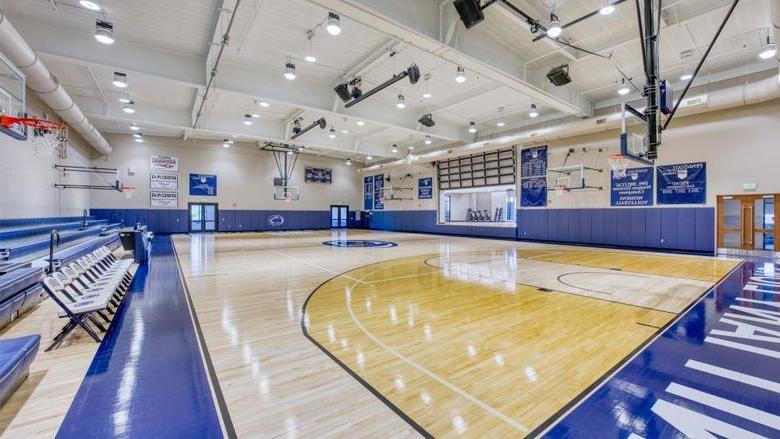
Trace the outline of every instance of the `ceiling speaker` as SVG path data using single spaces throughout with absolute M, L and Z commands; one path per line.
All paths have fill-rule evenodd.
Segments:
M 467 29 L 471 28 L 483 21 L 484 16 L 479 4 L 479 0 L 455 0 L 454 5 L 462 21 Z
M 435 121 L 432 118 L 432 114 L 429 113 L 422 116 L 418 121 L 421 124 L 427 127 L 432 127 L 435 125 Z
M 571 78 L 569 74 L 569 65 L 563 65 L 552 69 L 547 75 L 548 80 L 555 86 L 562 86 L 567 84 L 571 82 Z

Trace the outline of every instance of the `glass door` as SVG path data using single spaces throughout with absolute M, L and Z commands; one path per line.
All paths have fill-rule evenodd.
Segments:
M 189 203 L 189 214 L 190 218 L 189 223 L 189 229 L 190 233 L 217 232 L 217 221 L 218 205 L 215 203 Z
M 331 205 L 331 228 L 347 228 L 348 210 L 348 206 L 338 205 Z
M 777 201 L 778 195 L 733 195 L 733 196 L 718 196 L 718 247 L 729 249 L 756 250 L 765 250 L 774 251 L 774 243 L 776 239 L 775 217 L 778 209 Z

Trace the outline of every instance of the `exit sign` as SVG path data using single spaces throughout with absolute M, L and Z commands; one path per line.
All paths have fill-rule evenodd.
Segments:
M 743 183 L 743 190 L 748 191 L 755 191 L 757 188 L 757 184 L 754 182 L 751 182 L 747 183 Z

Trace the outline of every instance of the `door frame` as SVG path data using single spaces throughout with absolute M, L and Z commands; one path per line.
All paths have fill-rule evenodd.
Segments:
M 349 206 L 347 205 L 330 205 L 330 209 L 329 213 L 330 215 L 329 221 L 331 221 L 331 228 L 347 228 L 348 227 L 349 215 Z M 346 208 L 346 217 L 342 218 L 341 218 L 339 214 L 339 224 L 343 218 L 345 222 L 346 221 L 344 227 L 339 226 L 335 227 L 333 227 L 332 223 L 333 219 L 332 216 L 333 208 L 338 208 L 340 214 L 340 209 L 342 208 Z
M 219 231 L 219 210 L 218 203 L 214 202 L 189 202 L 187 212 L 188 210 L 188 227 L 189 233 L 214 233 Z M 192 226 L 191 207 L 194 205 L 198 205 L 202 206 L 213 205 L 215 208 L 215 230 L 213 231 L 200 230 L 194 231 L 192 230 Z M 203 229 L 205 229 L 205 221 L 206 220 L 202 221 L 203 225 Z
M 768 233 L 769 229 L 756 229 L 754 222 L 755 220 L 755 214 L 754 209 L 756 200 L 774 197 L 774 208 L 775 224 L 780 216 L 780 194 L 769 194 L 748 194 L 718 195 L 716 211 L 717 219 L 717 247 L 725 249 L 724 242 L 724 236 L 726 229 L 723 223 L 724 200 L 740 200 L 741 205 L 740 207 L 741 223 L 743 226 L 740 231 L 741 241 L 741 250 L 756 250 L 754 241 L 756 231 Z M 752 226 L 750 232 L 750 245 L 746 244 L 745 236 L 746 230 L 744 227 L 746 206 L 749 206 L 750 217 L 749 220 Z M 777 250 L 777 243 L 780 236 L 780 229 L 775 225 L 774 233 L 775 253 Z M 733 229 L 729 232 L 735 232 Z

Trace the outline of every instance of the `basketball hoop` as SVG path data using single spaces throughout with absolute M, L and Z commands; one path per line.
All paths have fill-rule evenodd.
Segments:
M 570 176 L 561 176 L 556 179 L 555 190 L 558 196 L 562 195 L 569 190 L 570 182 Z
M 614 154 L 610 155 L 608 159 L 613 172 L 614 177 L 619 178 L 624 178 L 627 174 L 627 168 L 629 161 L 626 157 L 621 154 Z
M 21 118 L 4 115 L 0 117 L 0 125 L 8 129 L 14 129 L 23 126 L 27 128 L 27 140 L 32 143 L 36 154 L 41 155 L 51 155 L 55 149 L 59 146 L 67 143 L 68 135 L 68 126 L 63 123 L 44 119 L 30 118 Z
M 127 199 L 131 199 L 136 189 L 136 187 L 126 186 L 120 186 L 119 191 L 125 194 L 125 195 Z

